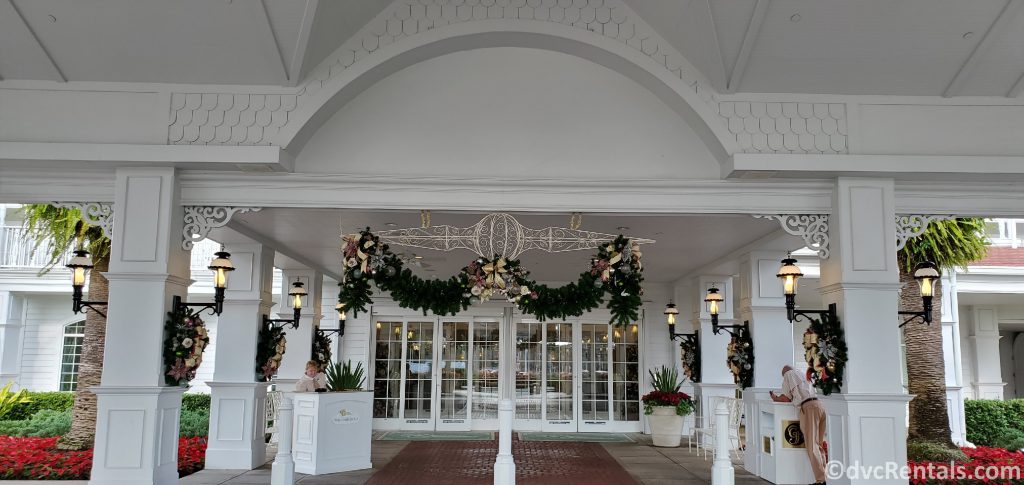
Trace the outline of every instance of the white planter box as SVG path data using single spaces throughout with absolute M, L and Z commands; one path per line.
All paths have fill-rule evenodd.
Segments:
M 296 472 L 314 475 L 372 468 L 371 462 L 372 416 L 372 403 L 373 393 L 368 391 L 351 391 L 328 393 L 294 393 L 294 420 L 293 457 Z

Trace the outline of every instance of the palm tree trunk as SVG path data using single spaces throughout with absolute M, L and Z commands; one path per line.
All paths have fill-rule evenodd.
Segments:
M 941 303 L 941 289 L 937 280 L 934 292 L 932 323 L 928 325 L 921 323 L 920 319 L 903 326 L 906 346 L 908 389 L 909 393 L 915 396 L 909 405 L 909 418 L 908 441 L 925 441 L 938 444 L 952 449 L 958 449 L 951 441 L 951 432 L 948 419 L 942 329 L 940 313 Z M 900 298 L 900 308 L 905 311 L 920 310 L 922 303 L 919 286 L 911 274 L 901 271 L 900 280 L 903 289 Z
M 103 363 L 106 326 L 106 317 L 91 310 L 87 312 L 83 342 L 83 349 L 78 371 L 78 377 L 70 431 L 57 443 L 57 448 L 64 450 L 82 450 L 92 448 L 95 436 L 97 409 L 97 399 L 95 394 L 90 391 L 91 387 L 100 385 Z M 109 268 L 109 257 L 100 257 L 93 262 L 95 266 L 90 273 L 88 301 L 108 301 L 108 281 L 101 275 Z

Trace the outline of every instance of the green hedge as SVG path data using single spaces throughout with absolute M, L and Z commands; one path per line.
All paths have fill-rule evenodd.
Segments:
M 209 421 L 209 413 L 205 411 L 192 411 L 184 409 L 181 411 L 179 433 L 181 437 L 205 437 L 208 435 Z
M 977 445 L 1001 447 L 1015 450 L 1024 444 L 1024 399 L 1002 401 L 996 400 L 965 400 L 965 410 L 967 440 Z
M 28 396 L 31 401 L 27 403 L 16 404 L 7 415 L 3 416 L 5 420 L 27 420 L 40 411 L 45 410 L 50 410 L 60 412 L 69 410 L 73 407 L 74 399 L 74 392 L 29 392 Z
M 64 435 L 70 430 L 71 422 L 71 410 L 58 411 L 45 409 L 33 415 L 29 420 L 8 420 L 0 421 L 0 435 L 12 436 L 51 437 Z
M 210 413 L 211 398 L 209 394 L 197 393 L 188 393 L 183 394 L 182 403 L 182 411 L 204 412 L 208 414 Z

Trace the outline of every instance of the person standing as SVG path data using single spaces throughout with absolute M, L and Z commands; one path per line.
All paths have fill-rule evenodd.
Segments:
M 782 368 L 782 393 L 777 395 L 773 390 L 768 393 L 774 402 L 790 402 L 798 408 L 800 427 L 804 436 L 805 446 L 816 481 L 815 485 L 825 485 L 825 459 L 824 448 L 826 416 L 824 406 L 818 399 L 814 390 L 800 373 L 791 366 L 787 365 Z
M 311 360 L 307 362 L 304 375 L 296 382 L 294 392 L 313 392 L 321 389 L 326 390 L 326 377 L 323 373 L 319 372 L 319 366 L 317 361 Z

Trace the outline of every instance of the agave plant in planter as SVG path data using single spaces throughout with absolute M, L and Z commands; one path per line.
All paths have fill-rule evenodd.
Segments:
M 365 371 L 361 362 L 358 362 L 355 367 L 351 366 L 353 361 L 349 360 L 344 363 L 336 362 L 327 366 L 326 371 L 327 383 L 329 391 L 334 392 L 353 390 L 362 390 L 363 384 L 365 380 Z
M 654 390 L 642 397 L 644 407 L 652 433 L 653 444 L 656 446 L 669 447 L 679 446 L 685 417 L 693 412 L 693 403 L 690 396 L 681 392 L 678 371 L 673 367 L 662 366 L 655 370 L 648 370 Z

